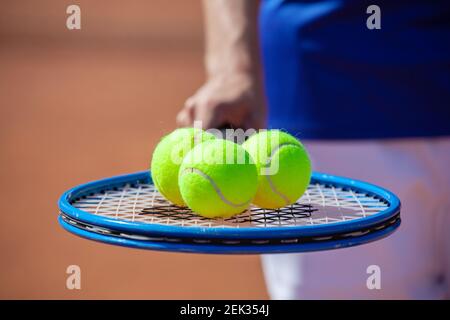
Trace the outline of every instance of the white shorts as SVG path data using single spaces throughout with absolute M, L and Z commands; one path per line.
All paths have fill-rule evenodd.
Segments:
M 305 143 L 311 155 L 314 170 L 364 180 L 386 188 L 398 195 L 402 203 L 402 224 L 394 234 L 380 241 L 351 248 L 311 253 L 268 255 L 262 256 L 263 269 L 270 296 L 274 299 L 435 299 L 450 297 L 450 138 L 428 138 L 426 139 L 408 139 L 377 141 L 321 142 L 309 141 Z M 375 264 L 380 267 L 381 288 L 369 290 L 366 284 L 368 276 L 367 267 Z

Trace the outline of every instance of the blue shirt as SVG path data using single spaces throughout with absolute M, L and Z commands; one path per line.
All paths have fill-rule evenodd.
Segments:
M 381 0 L 368 2 L 359 0 L 296 1 L 280 0 L 263 0 L 260 12 L 260 33 L 266 91 L 269 107 L 269 127 L 286 129 L 300 138 L 317 139 L 360 139 L 437 136 L 450 135 L 450 1 L 415 1 Z M 370 4 L 377 4 L 381 10 L 381 29 L 369 30 L 365 22 L 370 15 L 365 12 Z

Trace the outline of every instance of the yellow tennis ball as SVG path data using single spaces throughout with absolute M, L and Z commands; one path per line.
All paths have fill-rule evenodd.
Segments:
M 205 217 L 211 218 L 220 217 L 228 217 L 245 211 L 249 206 L 257 190 L 257 170 L 249 155 L 241 146 L 230 141 L 219 139 L 204 142 L 193 148 L 186 156 L 180 168 L 179 175 L 179 185 L 181 194 L 188 207 L 197 213 Z
M 255 197 L 252 203 L 262 208 L 277 209 L 294 203 L 300 198 L 307 188 L 309 184 L 312 171 L 310 159 L 306 150 L 302 144 L 294 137 L 287 133 L 277 130 L 263 131 L 250 137 L 243 145 L 252 157 L 258 169 L 258 189 Z
M 178 172 L 185 155 L 196 145 L 206 140 L 215 139 L 215 136 L 200 129 L 192 128 L 180 128 L 162 138 L 154 150 L 151 163 L 151 173 L 152 179 L 157 189 L 166 199 L 179 206 L 186 206 L 181 196 L 178 185 Z

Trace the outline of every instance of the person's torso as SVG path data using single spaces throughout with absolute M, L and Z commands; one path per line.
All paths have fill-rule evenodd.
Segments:
M 260 33 L 265 73 L 266 89 L 270 107 L 269 122 L 272 127 L 285 128 L 307 138 L 336 139 L 450 135 L 450 1 L 379 1 L 381 29 L 369 29 L 365 23 L 371 14 L 365 11 L 372 2 L 355 0 L 303 1 L 264 0 L 261 7 L 260 20 Z

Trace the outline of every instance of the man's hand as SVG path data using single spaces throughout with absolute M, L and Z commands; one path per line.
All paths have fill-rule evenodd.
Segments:
M 191 126 L 195 120 L 200 120 L 204 129 L 227 127 L 248 129 L 252 128 L 257 129 L 265 128 L 266 112 L 266 108 L 264 96 L 260 80 L 251 75 L 244 73 L 234 73 L 228 75 L 216 76 L 208 80 L 194 95 L 187 99 L 183 108 L 179 113 L 177 117 L 177 122 L 179 126 Z
M 179 126 L 191 126 L 195 120 L 202 121 L 203 129 L 228 127 L 248 129 L 260 129 L 265 127 L 266 115 L 266 107 L 261 78 L 261 70 L 259 53 L 257 21 L 259 0 L 203 0 L 205 17 L 206 53 L 205 57 L 207 76 L 207 81 L 193 96 L 188 99 L 176 118 Z

